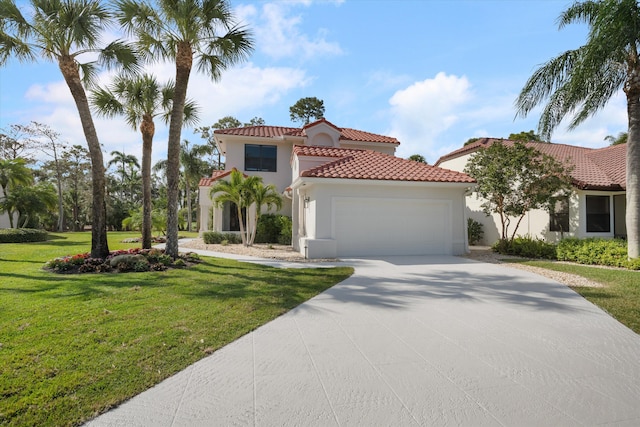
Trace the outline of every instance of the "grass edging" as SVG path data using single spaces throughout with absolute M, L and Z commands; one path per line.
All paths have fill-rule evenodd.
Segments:
M 632 270 L 605 268 L 575 264 L 535 260 L 517 261 L 522 264 L 578 275 L 603 284 L 603 288 L 581 287 L 570 287 L 576 292 L 591 302 L 604 310 L 620 322 L 640 335 L 640 272 Z

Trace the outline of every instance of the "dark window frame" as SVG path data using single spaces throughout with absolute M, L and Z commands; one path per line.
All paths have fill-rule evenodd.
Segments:
M 569 197 L 564 197 L 557 200 L 550 210 L 549 215 L 549 231 L 560 232 L 570 232 L 569 225 Z
M 611 233 L 611 196 L 605 195 L 586 195 L 585 198 L 586 222 L 586 232 L 591 233 Z
M 244 171 L 270 172 L 277 172 L 277 145 L 245 144 L 245 164 Z

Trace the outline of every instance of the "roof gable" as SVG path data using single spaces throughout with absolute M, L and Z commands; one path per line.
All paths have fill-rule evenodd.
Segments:
M 300 128 L 260 125 L 226 129 L 218 129 L 214 131 L 214 135 L 229 135 L 249 137 L 276 138 L 282 138 L 286 136 L 307 137 L 306 130 L 322 124 L 328 125 L 340 133 L 340 140 L 353 142 L 378 143 L 385 143 L 399 145 L 401 144 L 396 138 L 348 128 L 339 128 L 324 118 Z

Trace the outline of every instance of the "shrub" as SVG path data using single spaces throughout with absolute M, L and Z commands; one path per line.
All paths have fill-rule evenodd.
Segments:
M 474 245 L 479 242 L 482 238 L 484 233 L 483 229 L 483 225 L 477 221 L 473 220 L 472 218 L 468 218 L 467 222 L 468 224 L 468 240 L 469 244 Z
M 507 240 L 500 240 L 493 245 L 492 248 L 495 252 L 528 258 L 556 259 L 556 245 L 544 241 L 539 239 L 534 239 L 528 236 L 526 237 L 517 237 L 511 241 Z
M 291 244 L 291 218 L 285 215 L 265 214 L 260 216 L 256 232 L 255 243 L 268 243 Z
M 561 241 L 558 246 L 558 259 L 583 264 L 590 264 L 629 268 L 635 270 L 640 269 L 640 261 L 636 260 L 628 260 L 627 245 L 626 241 L 619 239 L 588 238 L 586 239 L 568 238 Z
M 292 221 L 290 217 L 281 215 L 279 219 L 281 227 L 280 234 L 278 238 L 278 243 L 285 245 L 290 245 L 292 238 Z
M 205 244 L 221 244 L 225 239 L 230 243 L 234 244 L 243 243 L 240 235 L 233 233 L 223 233 L 215 231 L 209 231 L 203 233 L 203 240 Z
M 13 243 L 36 242 L 46 241 L 48 238 L 48 233 L 44 230 L 36 229 L 23 228 L 19 229 L 0 229 L 0 243 Z
M 112 251 L 105 259 L 97 258 L 91 258 L 88 253 L 57 258 L 49 261 L 45 264 L 44 268 L 57 273 L 98 273 L 116 270 L 120 272 L 126 272 L 133 271 L 137 272 L 152 271 L 163 271 L 170 267 L 182 268 L 201 261 L 199 256 L 192 252 L 179 254 L 179 258 L 175 260 L 161 250 L 155 249 L 146 249 L 132 248 L 134 249 Z

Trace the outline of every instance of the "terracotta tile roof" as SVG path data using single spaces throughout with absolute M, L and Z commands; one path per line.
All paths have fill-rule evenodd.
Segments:
M 226 177 L 226 176 L 230 175 L 232 171 L 236 170 L 238 169 L 234 168 L 230 170 L 214 170 L 211 177 L 201 178 L 199 182 L 199 186 L 210 186 L 216 181 Z M 243 174 L 245 178 L 248 175 Z
M 218 129 L 214 131 L 214 134 L 219 135 L 232 135 L 253 137 L 274 138 L 285 136 L 304 136 L 301 128 L 259 125 L 261 126 L 250 126 L 237 128 L 223 129 Z
M 215 130 L 213 134 L 220 135 L 229 135 L 253 137 L 274 138 L 278 138 L 286 136 L 306 137 L 306 130 L 319 124 L 324 123 L 334 128 L 340 132 L 340 140 L 358 142 L 373 142 L 388 143 L 398 145 L 401 143 L 395 138 L 391 137 L 348 128 L 340 128 L 325 119 L 321 119 L 301 128 L 270 126 L 252 126 L 237 128 Z
M 380 135 L 358 130 L 346 128 L 342 128 L 340 140 L 360 142 L 375 142 L 396 144 L 399 145 L 400 143 L 396 138 Z
M 471 183 L 475 182 L 472 178 L 465 174 L 409 160 L 402 159 L 394 156 L 370 150 L 347 149 L 328 147 L 294 146 L 294 155 L 332 157 L 337 159 L 321 165 L 301 172 L 300 176 L 307 177 L 397 181 L 434 182 L 459 183 Z
M 621 190 L 626 188 L 626 144 L 598 149 L 561 144 L 538 142 L 527 142 L 526 145 L 535 148 L 539 151 L 553 157 L 557 160 L 566 164 L 573 168 L 571 174 L 574 186 L 581 189 L 602 190 Z M 513 146 L 516 141 L 492 138 L 482 138 L 477 141 L 441 157 L 435 164 L 438 165 L 447 160 L 466 155 L 487 147 L 496 142 L 500 142 L 507 146 Z

